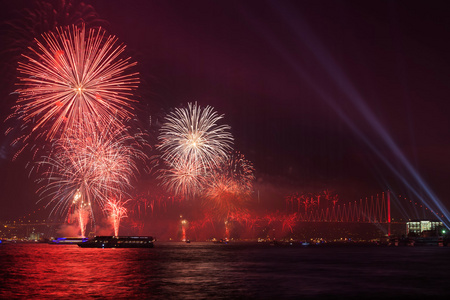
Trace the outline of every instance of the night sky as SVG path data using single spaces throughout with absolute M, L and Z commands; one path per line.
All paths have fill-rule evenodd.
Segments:
M 93 6 L 105 28 L 127 46 L 127 54 L 137 61 L 142 82 L 138 91 L 140 115 L 158 119 L 172 108 L 196 101 L 203 106 L 210 105 L 224 115 L 224 123 L 230 124 L 235 140 L 235 149 L 241 151 L 255 165 L 257 182 L 255 187 L 267 192 L 279 189 L 283 191 L 333 189 L 350 201 L 391 189 L 397 193 L 418 197 L 431 204 L 433 199 L 439 199 L 449 208 L 450 201 L 447 195 L 450 164 L 450 100 L 450 18 L 450 5 L 445 1 L 136 1 L 102 1 L 84 1 Z M 37 207 L 36 185 L 27 175 L 25 167 L 28 157 L 11 162 L 15 150 L 8 146 L 12 139 L 3 137 L 0 146 L 0 219 L 15 219 Z M 17 75 L 11 66 L 14 58 L 8 49 L 10 42 L 2 44 L 1 59 L 4 81 L 1 85 L 1 119 L 5 119 L 15 101 L 11 79 Z M 1 22 L 17 18 L 15 10 L 34 7 L 32 1 L 10 1 L 2 0 Z M 2 24 L 2 40 L 10 40 L 14 33 L 11 28 Z

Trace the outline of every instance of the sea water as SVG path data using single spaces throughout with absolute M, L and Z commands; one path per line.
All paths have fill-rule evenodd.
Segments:
M 0 298 L 5 299 L 83 299 L 87 298 L 108 299 L 394 299 L 405 296 L 409 299 L 444 299 L 450 296 L 450 247 L 397 247 L 375 246 L 298 247 L 280 246 L 256 243 L 239 243 L 219 244 L 194 242 L 190 243 L 156 242 L 153 249 L 87 249 L 72 245 L 26 244 L 0 244 Z

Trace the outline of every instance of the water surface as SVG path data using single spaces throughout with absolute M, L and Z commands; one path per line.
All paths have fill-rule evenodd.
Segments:
M 0 244 L 0 297 L 6 299 L 55 299 L 76 298 L 139 299 L 360 299 L 394 299 L 405 295 L 410 299 L 443 299 L 450 296 L 449 282 L 450 268 L 450 247 L 362 247 L 354 246 L 332 247 L 284 247 L 247 243 L 214 244 L 210 243 L 156 243 L 153 249 L 89 249 L 71 245 L 25 244 Z

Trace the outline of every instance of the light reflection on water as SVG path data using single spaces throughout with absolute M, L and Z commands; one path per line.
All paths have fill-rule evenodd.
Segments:
M 326 247 L 308 248 L 282 247 L 245 243 L 240 244 L 182 243 L 157 243 L 153 249 L 98 249 L 80 248 L 75 245 L 20 244 L 4 244 L 0 246 L 0 294 L 1 298 L 32 298 L 36 299 L 77 297 L 82 298 L 149 299 L 201 299 L 212 298 L 230 299 L 239 298 L 243 299 L 318 298 L 372 298 L 394 298 L 404 295 L 414 298 L 422 298 L 426 296 L 441 297 L 450 295 L 447 284 L 450 267 L 450 247 Z

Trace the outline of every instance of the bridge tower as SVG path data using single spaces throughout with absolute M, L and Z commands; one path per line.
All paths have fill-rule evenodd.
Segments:
M 390 202 L 390 190 L 388 190 L 387 193 L 387 201 L 388 217 L 388 236 L 392 235 L 391 234 L 391 219 Z

